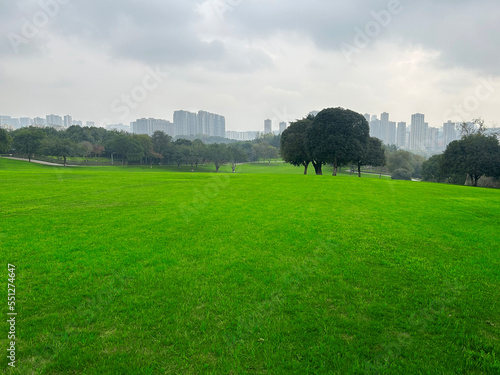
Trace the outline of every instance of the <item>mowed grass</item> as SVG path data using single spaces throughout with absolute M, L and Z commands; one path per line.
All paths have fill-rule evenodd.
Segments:
M 16 264 L 17 332 L 15 369 L 8 368 L 5 355 L 0 363 L 0 372 L 12 374 L 500 374 L 500 190 L 379 179 L 285 174 L 171 172 L 159 169 L 98 167 L 80 168 L 50 167 L 0 159 L 1 218 L 0 247 L 4 270 L 1 282 L 5 297 L 0 348 L 7 349 L 7 263 Z

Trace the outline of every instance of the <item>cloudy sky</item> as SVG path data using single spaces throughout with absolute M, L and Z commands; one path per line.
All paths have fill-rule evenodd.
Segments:
M 497 0 L 383 0 L 141 0 L 42 0 L 0 1 L 0 115 L 35 117 L 53 113 L 99 123 L 127 123 L 141 117 L 172 119 L 174 109 L 205 110 L 226 116 L 226 129 L 231 130 L 262 130 L 264 119 L 271 118 L 275 129 L 278 121 L 291 121 L 304 116 L 310 111 L 339 106 L 363 113 L 378 114 L 389 111 L 391 121 L 409 121 L 412 113 L 424 113 L 430 125 L 440 127 L 445 120 L 463 121 L 482 116 L 488 125 L 500 124 L 500 5 Z

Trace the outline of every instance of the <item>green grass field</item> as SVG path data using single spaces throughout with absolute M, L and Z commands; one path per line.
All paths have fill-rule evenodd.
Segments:
M 3 269 L 0 278 L 4 297 L 0 373 L 15 374 L 500 374 L 500 190 L 358 177 L 301 175 L 302 169 L 283 164 L 239 166 L 237 174 L 178 172 L 175 168 L 51 167 L 0 159 L 1 217 L 0 246 Z M 8 263 L 16 265 L 16 368 L 10 368 L 5 354 L 8 350 L 7 293 Z

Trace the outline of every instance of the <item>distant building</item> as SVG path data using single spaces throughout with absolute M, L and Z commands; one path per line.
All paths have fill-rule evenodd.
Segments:
M 370 114 L 365 113 L 364 116 L 367 122 L 370 123 Z
M 457 139 L 456 123 L 449 121 L 448 122 L 443 124 L 443 148 L 447 148 L 448 144 Z
M 396 145 L 400 148 L 406 148 L 406 122 L 398 122 L 397 127 Z
M 308 115 L 310 116 L 315 117 L 318 115 L 319 111 L 315 110 L 310 112 L 309 113 Z
M 20 121 L 20 127 L 28 127 L 32 125 L 33 125 L 33 118 L 23 117 L 19 119 Z
M 79 120 L 72 120 L 72 125 L 79 126 L 83 126 L 83 121 Z
M 73 123 L 72 116 L 68 115 L 67 115 L 65 116 L 64 117 L 64 127 L 68 128 L 69 127 L 73 125 Z
M 86 126 L 89 127 L 95 127 L 95 122 L 93 121 L 86 121 Z
M 416 150 L 425 150 L 425 145 L 427 133 L 427 129 L 428 125 L 425 121 L 425 115 L 417 113 L 412 115 L 411 118 L 410 140 L 409 145 L 409 150 L 415 151 Z
M 267 118 L 264 122 L 264 134 L 272 133 L 272 120 L 268 119 Z
M 434 127 L 428 127 L 427 134 L 426 144 L 426 148 L 430 150 L 437 150 L 439 145 L 439 129 Z
M 112 124 L 106 125 L 106 129 L 109 130 L 115 130 L 119 131 L 130 132 L 130 126 L 120 123 L 118 124 Z
M 63 119 L 62 117 L 58 115 L 50 114 L 51 115 L 46 115 L 46 125 L 49 126 L 63 126 Z
M 244 132 L 230 131 L 226 131 L 226 135 L 225 137 L 229 139 L 243 141 L 247 141 L 256 139 L 258 137 L 259 133 L 258 131 L 248 131 Z
M 47 124 L 46 119 L 39 117 L 35 117 L 33 120 L 33 124 L 39 126 L 45 126 Z
M 282 134 L 285 129 L 286 131 L 287 126 L 287 122 L 280 122 L 279 125 L 279 134 Z

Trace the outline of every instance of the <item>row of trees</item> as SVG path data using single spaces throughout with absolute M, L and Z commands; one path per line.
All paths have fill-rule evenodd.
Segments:
M 369 124 L 361 114 L 341 108 L 329 108 L 321 111 L 315 117 L 310 116 L 292 123 L 282 134 L 280 151 L 283 159 L 292 165 L 304 167 L 304 174 L 307 174 L 308 165 L 312 164 L 317 175 L 322 175 L 322 166 L 326 164 L 334 165 L 333 175 L 337 174 L 338 168 L 345 165 L 353 164 L 357 166 L 359 178 L 361 175 L 361 167 L 365 165 L 378 166 L 386 164 L 385 154 L 380 140 L 369 136 Z
M 500 144 L 497 135 L 486 135 L 486 130 L 484 124 L 481 120 L 474 120 L 474 127 L 464 123 L 461 130 L 462 134 L 462 139 L 451 142 L 443 153 L 433 156 L 423 163 L 422 170 L 423 179 L 428 181 L 461 184 L 465 184 L 468 180 L 472 186 L 478 186 L 478 182 L 483 176 L 498 179 L 500 176 Z
M 231 163 L 234 171 L 237 164 L 242 162 L 264 160 L 270 161 L 278 157 L 278 152 L 279 136 L 269 135 L 262 136 L 251 142 L 239 142 L 230 144 L 216 143 L 208 145 L 199 140 L 178 139 L 174 141 L 172 137 L 162 132 L 155 132 L 153 136 L 132 134 L 107 130 L 102 128 L 73 126 L 65 130 L 59 131 L 49 127 L 45 128 L 32 127 L 22 128 L 12 132 L 0 128 L 0 152 L 9 152 L 27 156 L 30 161 L 35 155 L 48 156 L 62 158 L 65 165 L 69 156 L 79 156 L 87 158 L 104 156 L 109 157 L 113 160 L 120 158 L 122 165 L 129 164 L 174 164 L 178 166 L 185 164 L 191 165 L 192 169 L 197 168 L 199 163 L 213 162 L 217 172 L 223 164 Z

